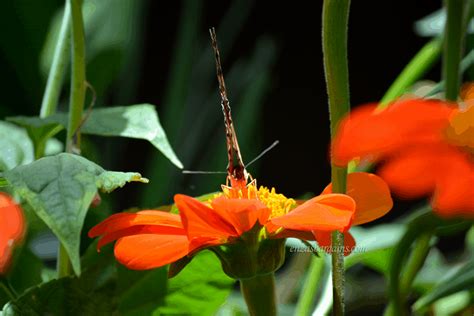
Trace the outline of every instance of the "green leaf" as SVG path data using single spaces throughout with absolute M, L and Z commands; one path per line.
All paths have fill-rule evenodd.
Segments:
M 415 31 L 419 36 L 426 37 L 432 37 L 442 35 L 445 28 L 446 18 L 446 11 L 444 8 L 433 12 L 419 20 L 415 24 Z M 471 34 L 474 33 L 474 22 L 472 19 L 468 25 L 467 33 Z
M 191 314 L 202 315 L 214 315 L 218 308 L 222 305 L 229 294 L 235 281 L 224 274 L 219 261 L 215 255 L 208 250 L 197 255 L 189 265 L 177 276 L 169 280 L 167 293 L 163 305 L 154 310 L 153 315 L 174 315 L 178 314 L 185 315 Z
M 8 170 L 20 165 L 33 161 L 33 147 L 32 143 L 24 129 L 7 122 L 0 121 L 0 170 Z
M 122 268 L 118 268 L 119 276 L 118 280 L 120 297 L 120 304 L 119 311 L 121 315 L 133 316 L 148 315 L 214 315 L 230 293 L 235 281 L 224 274 L 219 261 L 215 255 L 209 251 L 204 251 L 195 256 L 192 262 L 187 265 L 180 274 L 172 279 L 167 280 L 167 268 L 161 268 L 148 271 L 133 271 Z
M 8 122 L 0 121 L 0 148 L 3 148 L 0 152 L 0 171 L 4 170 L 8 170 L 20 165 L 26 164 L 32 162 L 34 159 L 34 150 L 32 140 L 29 138 L 37 136 L 31 136 L 26 129 L 17 126 Z M 44 138 L 42 145 L 47 154 L 57 153 L 62 147 L 59 141 L 50 138 L 48 142 Z M 0 179 L 0 186 L 4 185 Z M 52 134 L 48 138 L 54 135 Z
M 397 243 L 405 230 L 404 224 L 385 224 L 369 228 L 355 227 L 351 229 L 351 231 L 357 243 L 357 248 L 352 254 L 345 259 L 345 267 L 346 269 L 358 263 L 363 264 L 383 274 L 387 274 L 390 260 L 393 248 Z
M 474 289 L 474 261 L 470 260 L 456 272 L 450 275 L 446 275 L 444 279 L 438 283 L 432 291 L 422 297 L 415 303 L 413 307 L 415 311 L 420 311 L 439 299 L 458 292 L 466 290 L 470 290 Z
M 92 110 L 90 116 L 86 118 L 85 122 L 81 128 L 81 133 L 105 136 L 119 136 L 123 137 L 147 140 L 160 151 L 174 164 L 179 168 L 183 167 L 173 150 L 160 123 L 157 113 L 154 106 L 149 104 L 141 104 L 137 105 L 112 107 L 96 109 Z M 8 118 L 9 121 L 25 126 L 33 126 L 37 128 L 59 124 L 63 126 L 67 126 L 68 115 L 64 113 L 58 113 L 44 119 L 37 117 L 25 117 L 21 116 Z
M 108 256 L 97 256 L 97 259 L 85 269 L 83 274 L 79 277 L 69 277 L 53 280 L 36 287 L 31 288 L 17 299 L 4 306 L 2 316 L 31 315 L 35 316 L 50 315 L 111 315 L 117 310 L 115 269 L 113 263 L 111 266 L 111 252 Z
M 149 181 L 148 179 L 144 178 L 138 173 L 130 172 L 125 172 L 105 171 L 99 175 L 96 183 L 98 188 L 100 188 L 104 192 L 109 193 L 119 187 L 123 187 L 126 183 L 131 182 L 135 182 L 148 183 Z
M 14 191 L 31 205 L 34 211 L 55 234 L 67 250 L 76 274 L 80 275 L 79 247 L 81 231 L 87 211 L 98 188 L 109 192 L 115 188 L 123 186 L 125 182 L 130 181 L 147 182 L 137 173 L 124 173 L 108 172 L 93 162 L 79 156 L 64 153 L 55 156 L 45 157 L 27 165 L 17 167 L 2 174 L 13 187 Z

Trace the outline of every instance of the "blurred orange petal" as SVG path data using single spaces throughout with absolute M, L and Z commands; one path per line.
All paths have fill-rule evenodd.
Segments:
M 443 217 L 461 217 L 474 219 L 474 167 L 468 157 L 464 157 L 460 154 L 451 158 L 449 166 L 445 170 L 445 174 L 438 179 L 432 201 L 433 208 L 436 213 Z
M 13 247 L 22 239 L 25 228 L 25 223 L 22 211 L 19 205 L 8 195 L 0 192 L 0 275 L 4 274 L 7 272 L 11 259 Z
M 371 157 L 375 159 L 395 152 L 408 144 L 418 144 L 423 143 L 428 144 L 440 141 L 443 137 L 441 130 L 449 125 L 449 117 L 454 109 L 439 101 L 415 99 L 400 100 L 384 110 L 378 111 L 375 105 L 368 105 L 357 108 L 346 118 L 341 123 L 332 146 L 332 153 L 335 163 L 342 166 L 347 164 L 351 159 L 359 157 Z
M 353 226 L 363 224 L 374 220 L 381 217 L 391 210 L 393 203 L 388 186 L 383 179 L 373 174 L 362 172 L 352 173 L 347 175 L 347 189 L 346 194 L 353 198 L 356 204 L 356 208 L 352 224 Z M 332 184 L 329 184 L 324 190 L 322 194 L 327 194 L 332 193 Z
M 307 201 L 290 212 L 282 216 L 269 219 L 273 224 L 287 229 L 304 231 L 321 230 L 331 231 L 334 230 L 339 230 L 343 231 L 349 228 L 355 211 L 355 203 L 353 199 L 346 195 L 340 194 L 327 194 L 318 196 Z

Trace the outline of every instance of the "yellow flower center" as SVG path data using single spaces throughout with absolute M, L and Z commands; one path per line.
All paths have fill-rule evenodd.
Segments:
M 267 187 L 260 187 L 257 192 L 257 198 L 271 210 L 270 218 L 281 216 L 286 214 L 290 211 L 298 205 L 294 199 L 288 198 L 281 194 L 276 193 L 275 189 L 273 187 L 270 191 Z
M 214 198 L 223 195 L 228 198 L 258 199 L 266 206 L 271 210 L 270 218 L 281 216 L 287 213 L 297 206 L 296 200 L 286 197 L 282 194 L 276 193 L 275 188 L 269 189 L 266 187 L 261 186 L 257 190 L 256 181 L 254 180 L 248 184 L 245 189 L 237 189 L 227 186 L 222 186 L 223 193 L 215 195 Z
M 446 136 L 451 143 L 457 146 L 463 147 L 470 152 L 474 154 L 474 105 L 470 105 L 467 109 L 463 110 L 459 110 L 454 113 L 450 120 L 450 126 L 446 130 Z

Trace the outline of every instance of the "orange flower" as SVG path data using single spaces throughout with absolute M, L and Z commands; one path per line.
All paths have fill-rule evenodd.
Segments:
M 247 238 L 250 233 L 254 234 L 259 241 L 293 237 L 309 240 L 324 240 L 329 233 L 335 230 L 346 232 L 352 224 L 360 224 L 382 216 L 391 208 L 392 203 L 387 185 L 377 176 L 365 173 L 355 173 L 348 177 L 348 195 L 340 194 L 331 194 L 329 186 L 323 194 L 298 205 L 295 201 L 264 187 L 257 188 L 255 181 L 244 187 L 236 188 L 223 186 L 223 192 L 205 203 L 185 195 L 176 194 L 174 199 L 180 215 L 160 211 L 148 210 L 135 213 L 122 213 L 113 215 L 89 231 L 90 238 L 100 236 L 98 248 L 117 239 L 115 254 L 117 260 L 129 268 L 138 270 L 156 268 L 173 262 L 207 247 L 215 248 L 221 245 L 231 245 Z M 348 246 L 355 245 L 352 238 Z
M 4 193 L 0 192 L 0 275 L 4 275 L 7 271 L 9 267 L 11 259 L 13 247 L 21 240 L 24 230 L 24 220 L 21 209 L 13 200 L 11 197 Z
M 413 99 L 400 101 L 381 111 L 375 109 L 376 105 L 368 105 L 356 109 L 341 123 L 338 135 L 333 144 L 333 153 L 336 163 L 341 166 L 347 164 L 352 158 L 366 158 L 372 161 L 384 161 L 378 172 L 395 193 L 404 198 L 415 198 L 432 195 L 432 207 L 439 215 L 447 217 L 461 216 L 474 218 L 474 105 L 463 110 L 445 102 L 430 100 Z

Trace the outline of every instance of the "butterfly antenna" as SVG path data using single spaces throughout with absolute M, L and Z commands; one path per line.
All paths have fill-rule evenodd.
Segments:
M 182 173 L 185 174 L 225 174 L 228 172 L 222 171 L 211 171 L 189 170 L 182 170 Z
M 228 98 L 222 69 L 219 48 L 218 50 L 217 38 L 214 27 L 209 30 L 210 33 L 212 45 L 215 55 L 216 72 L 219 85 L 219 91 L 221 98 L 221 103 L 224 119 L 226 134 L 226 139 L 228 158 L 229 163 L 227 168 L 228 176 L 232 177 L 235 180 L 243 180 L 247 181 L 248 175 L 245 169 L 235 131 L 233 124 L 231 113 L 231 110 Z
M 274 142 L 268 147 L 264 150 L 256 157 L 251 161 L 245 165 L 246 168 L 250 166 L 250 165 L 254 163 L 262 157 L 276 146 L 279 144 L 279 141 L 277 140 Z

